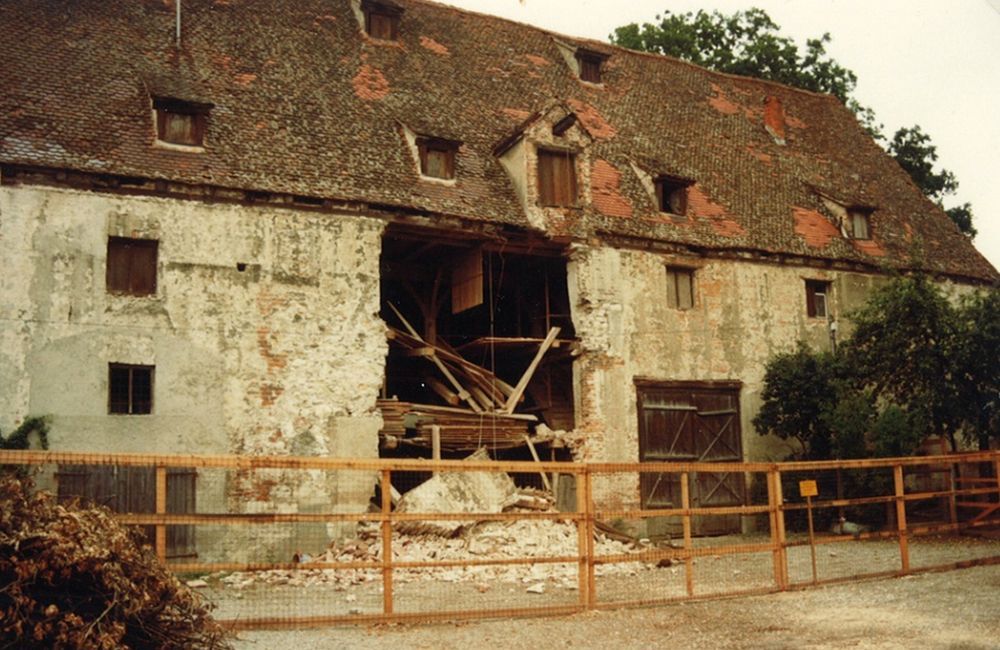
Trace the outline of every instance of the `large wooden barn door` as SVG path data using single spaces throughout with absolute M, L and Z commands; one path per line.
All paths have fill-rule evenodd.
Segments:
M 640 462 L 739 462 L 743 460 L 739 408 L 739 382 L 643 382 L 637 384 L 639 424 Z M 719 472 L 700 472 L 691 475 L 690 495 L 692 507 L 742 505 L 747 497 L 743 473 Z M 640 483 L 643 508 L 681 508 L 679 475 L 674 474 L 643 473 Z M 700 535 L 715 535 L 740 532 L 740 521 L 737 515 L 727 516 L 697 517 L 693 518 L 693 533 Z M 681 534 L 680 521 L 673 517 L 663 532 Z
M 150 467 L 104 466 L 86 465 L 62 465 L 57 472 L 57 495 L 61 503 L 79 498 L 82 502 L 102 505 L 116 512 L 147 513 L 155 512 L 155 469 Z M 195 513 L 195 490 L 196 470 L 188 468 L 167 468 L 167 512 L 172 514 Z M 185 525 L 167 527 L 167 558 L 192 557 L 196 555 L 194 526 Z M 150 544 L 155 543 L 155 528 L 147 525 L 143 530 Z

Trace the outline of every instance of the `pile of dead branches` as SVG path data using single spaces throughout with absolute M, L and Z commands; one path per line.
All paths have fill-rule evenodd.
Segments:
M 183 585 L 159 562 L 149 547 L 142 548 L 140 534 L 119 524 L 108 509 L 58 505 L 50 494 L 34 491 L 31 481 L 0 471 L 0 648 L 228 648 L 227 632 L 212 619 L 201 598 Z

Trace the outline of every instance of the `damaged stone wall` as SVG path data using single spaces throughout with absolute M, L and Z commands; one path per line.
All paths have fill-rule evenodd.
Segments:
M 636 462 L 639 457 L 635 378 L 659 380 L 741 380 L 740 404 L 744 457 L 748 460 L 779 459 L 790 451 L 782 440 L 756 435 L 751 422 L 759 407 L 766 363 L 774 354 L 791 350 L 800 339 L 816 349 L 829 349 L 830 341 L 827 319 L 807 317 L 804 284 L 806 279 L 832 282 L 829 308 L 840 326 L 839 337 L 844 338 L 850 329 L 843 315 L 861 304 L 883 276 L 739 261 L 671 257 L 655 253 L 580 245 L 572 251 L 568 270 L 573 319 L 583 351 L 574 366 L 578 421 L 576 436 L 581 442 L 576 455 L 581 460 L 605 462 Z M 695 307 L 683 311 L 667 305 L 666 269 L 669 264 L 695 268 Z M 639 496 L 635 477 L 621 475 L 617 482 L 605 481 L 597 498 L 608 507 L 635 507 Z
M 0 187 L 0 238 L 4 271 L 0 288 L 0 430 L 9 431 L 26 415 L 52 414 L 52 449 L 95 452 L 214 453 L 376 457 L 380 417 L 374 407 L 383 376 L 386 339 L 379 315 L 378 263 L 383 222 L 369 218 L 142 197 L 127 197 L 31 186 Z M 371 482 L 279 473 L 273 476 L 230 474 L 225 485 L 199 483 L 199 511 L 242 510 L 252 512 L 328 509 L 333 501 L 341 508 L 363 509 L 371 492 Z M 142 297 L 109 294 L 104 286 L 108 236 L 157 239 L 159 243 L 156 293 Z M 155 365 L 152 414 L 108 415 L 108 363 Z M 210 533 L 199 530 L 199 550 L 210 559 Z M 268 543 L 278 548 L 285 533 L 274 532 Z

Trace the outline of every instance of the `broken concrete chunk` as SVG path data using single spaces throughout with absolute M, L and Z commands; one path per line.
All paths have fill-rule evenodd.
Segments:
M 186 581 L 186 585 L 191 588 L 203 588 L 208 587 L 208 583 L 204 580 L 200 579 L 196 579 L 192 580 Z
M 517 491 L 513 481 L 505 472 L 441 472 L 402 496 L 397 507 L 398 512 L 425 513 L 498 513 L 517 501 Z M 429 521 L 423 522 L 401 522 L 398 529 L 405 531 L 414 524 L 425 532 L 434 531 L 444 535 L 451 535 L 461 527 L 473 524 L 475 520 L 463 521 Z M 489 461 L 490 457 L 485 449 L 480 449 L 464 460 L 471 461 Z
M 545 587 L 544 583 L 537 583 L 528 587 L 526 590 L 527 593 L 541 594 L 545 593 Z

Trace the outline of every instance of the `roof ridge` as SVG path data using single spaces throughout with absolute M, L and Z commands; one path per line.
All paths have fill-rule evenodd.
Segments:
M 605 48 L 616 50 L 627 55 L 645 57 L 665 61 L 680 63 L 711 75 L 736 81 L 772 86 L 798 93 L 823 99 L 831 99 L 837 103 L 844 104 L 832 93 L 814 91 L 767 79 L 714 70 L 680 58 L 658 53 L 636 50 L 605 41 L 563 33 L 528 23 L 501 16 L 454 6 L 440 0 L 398 0 L 403 3 L 420 4 L 461 14 L 473 15 L 530 29 L 554 38 L 568 39 L 579 44 L 595 44 Z

